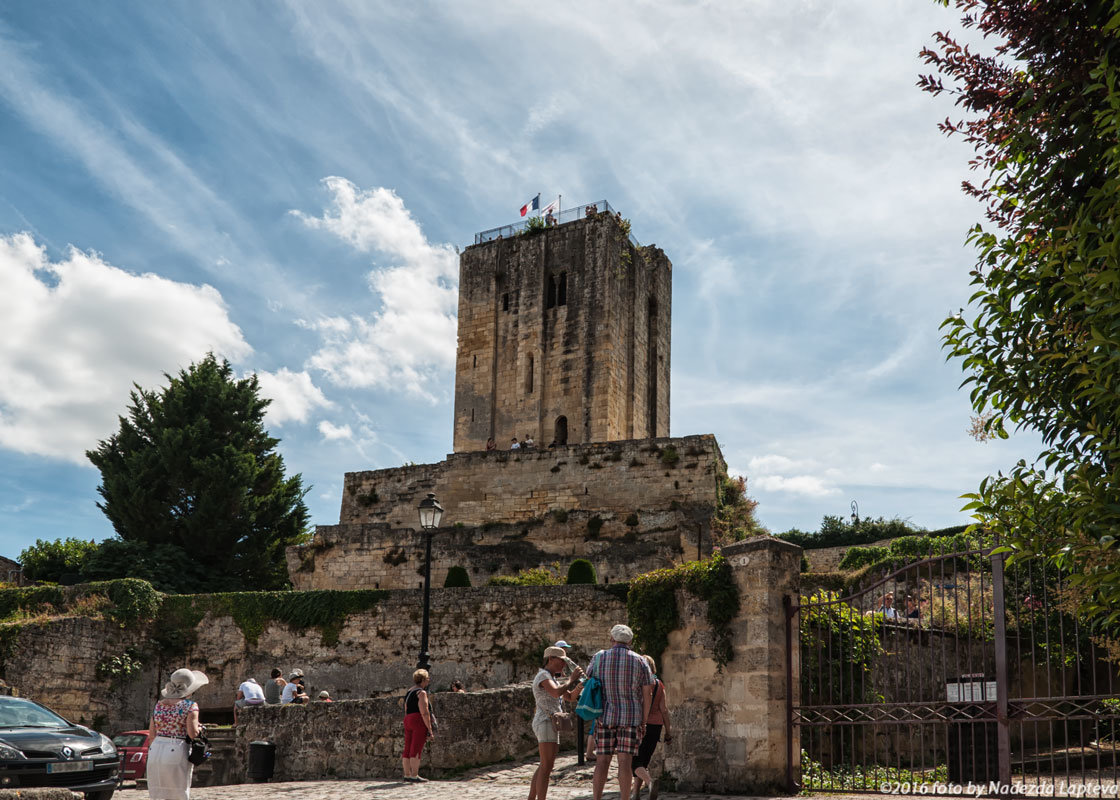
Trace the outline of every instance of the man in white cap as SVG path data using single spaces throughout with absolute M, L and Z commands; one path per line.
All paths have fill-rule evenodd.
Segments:
M 646 661 L 629 648 L 635 634 L 627 625 L 617 624 L 610 631 L 611 647 L 595 654 L 585 674 L 599 680 L 602 685 L 604 713 L 596 722 L 595 741 L 597 757 L 593 781 L 593 800 L 601 800 L 613 755 L 618 754 L 620 798 L 629 798 L 632 781 L 631 761 L 638 751 L 650 711 L 655 680 Z

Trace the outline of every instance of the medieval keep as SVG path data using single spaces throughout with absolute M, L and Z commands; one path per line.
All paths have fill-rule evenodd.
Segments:
M 726 468 L 713 435 L 669 438 L 670 384 L 671 261 L 657 246 L 638 246 L 626 222 L 604 202 L 565 211 L 559 223 L 534 230 L 509 227 L 481 234 L 461 253 L 454 419 L 454 451 L 443 462 L 345 474 L 339 525 L 318 526 L 312 543 L 288 549 L 289 572 L 295 589 L 414 588 L 424 560 L 415 507 L 428 492 L 436 493 L 445 510 L 441 530 L 433 539 L 432 581 L 439 587 L 451 566 L 465 567 L 474 585 L 530 567 L 558 566 L 562 577 L 572 559 L 587 558 L 594 564 L 600 582 L 615 582 L 711 552 L 709 526 Z M 510 449 L 511 439 L 535 439 L 533 449 Z M 499 449 L 485 450 L 491 437 Z

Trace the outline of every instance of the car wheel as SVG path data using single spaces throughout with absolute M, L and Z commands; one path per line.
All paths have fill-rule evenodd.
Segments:
M 85 800 L 111 800 L 115 790 L 113 789 L 107 789 L 99 791 L 85 793 Z

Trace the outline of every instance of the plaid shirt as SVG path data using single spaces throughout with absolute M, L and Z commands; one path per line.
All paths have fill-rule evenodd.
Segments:
M 606 650 L 597 652 L 586 674 L 598 679 L 602 685 L 604 704 L 604 712 L 598 723 L 604 727 L 639 726 L 643 721 L 643 686 L 652 685 L 655 680 L 646 661 L 639 655 L 631 651 L 627 645 L 619 643 Z

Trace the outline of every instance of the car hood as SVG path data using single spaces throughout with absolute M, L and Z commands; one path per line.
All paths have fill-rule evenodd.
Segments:
M 30 750 L 59 752 L 63 746 L 69 746 L 79 753 L 92 747 L 99 746 L 101 741 L 99 734 L 80 726 L 47 728 L 25 727 L 0 729 L 0 740 L 20 750 Z

